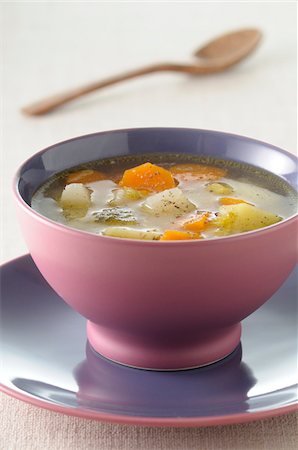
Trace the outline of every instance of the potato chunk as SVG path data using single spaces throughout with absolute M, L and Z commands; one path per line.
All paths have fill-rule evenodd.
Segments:
M 90 190 L 80 183 L 73 183 L 66 186 L 63 191 L 60 200 L 60 206 L 64 209 L 89 207 L 91 203 L 90 195 L 91 195 Z
M 234 191 L 232 187 L 228 183 L 220 182 L 209 182 L 206 186 L 206 188 L 208 191 L 213 193 L 217 195 L 230 195 Z
M 166 214 L 178 216 L 193 211 L 196 207 L 183 193 L 181 189 L 177 188 L 169 189 L 159 193 L 153 195 L 147 198 L 143 205 L 144 210 L 152 214 Z
M 125 238 L 133 239 L 152 240 L 159 240 L 161 233 L 158 232 L 154 230 L 145 230 L 132 229 L 124 227 L 109 227 L 103 231 L 103 235 L 112 237 Z
M 129 187 L 125 187 L 123 188 L 114 190 L 113 192 L 114 198 L 109 202 L 109 206 L 121 206 L 125 205 L 129 202 L 135 201 L 143 198 L 147 196 L 149 192 L 141 190 L 137 190 Z
M 276 215 L 245 203 L 241 203 L 233 205 L 225 206 L 220 207 L 219 213 L 218 217 L 212 223 L 218 227 L 217 235 L 222 235 L 244 232 L 268 226 L 278 222 L 282 220 L 282 218 Z
M 85 216 L 91 204 L 91 191 L 81 183 L 73 183 L 66 186 L 62 192 L 58 205 L 62 207 L 63 211 L 64 217 L 69 220 L 81 218 Z

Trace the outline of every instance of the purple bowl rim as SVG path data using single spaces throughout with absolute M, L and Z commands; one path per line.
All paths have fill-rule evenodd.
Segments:
M 24 161 L 18 168 L 13 178 L 13 193 L 16 200 L 22 208 L 34 218 L 46 225 L 50 226 L 55 229 L 60 230 L 71 235 L 100 240 L 116 242 L 123 244 L 127 243 L 137 245 L 157 246 L 164 245 L 170 246 L 185 245 L 209 245 L 218 241 L 243 239 L 252 237 L 258 234 L 269 232 L 273 229 L 285 226 L 289 223 L 293 223 L 298 216 L 297 213 L 275 224 L 247 232 L 207 239 L 197 239 L 165 241 L 144 240 L 125 238 L 120 238 L 107 236 L 73 228 L 55 221 L 44 216 L 34 210 L 25 202 L 18 189 L 21 172 L 23 168 L 29 161 L 51 149 L 63 144 L 93 136 L 133 131 L 168 130 L 194 131 L 204 133 L 210 133 L 238 138 L 254 143 L 263 145 L 287 156 L 291 159 L 297 161 L 297 156 L 285 150 L 271 144 L 249 137 L 232 133 L 213 130 L 195 128 L 179 127 L 134 127 L 132 128 L 114 129 L 98 132 L 82 135 L 61 141 L 51 145 L 35 153 Z

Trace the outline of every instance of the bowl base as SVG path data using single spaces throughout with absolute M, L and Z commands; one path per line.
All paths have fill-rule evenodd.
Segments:
M 106 358 L 123 365 L 140 369 L 153 370 L 186 370 L 208 365 L 218 361 L 224 358 L 234 351 L 240 342 L 241 332 L 241 324 L 239 323 L 221 330 L 211 331 L 191 342 L 170 342 L 163 343 L 159 342 L 149 343 L 142 341 L 135 336 L 128 335 L 105 328 L 88 321 L 87 324 L 87 335 L 90 344 L 95 351 Z

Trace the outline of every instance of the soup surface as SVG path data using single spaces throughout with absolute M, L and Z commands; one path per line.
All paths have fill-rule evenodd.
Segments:
M 32 198 L 31 207 L 44 216 L 65 225 L 92 233 L 115 237 L 151 240 L 172 240 L 205 239 L 245 232 L 271 225 L 291 216 L 296 212 L 297 194 L 285 181 L 269 172 L 246 164 L 200 156 L 181 154 L 151 154 L 121 157 L 90 162 L 55 175 L 37 190 Z

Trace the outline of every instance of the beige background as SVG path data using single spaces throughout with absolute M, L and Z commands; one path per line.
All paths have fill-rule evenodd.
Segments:
M 123 2 L 11 2 L 0 2 L 1 19 L 0 28 L 2 41 L 1 56 L 1 85 L 2 89 L 1 130 L 1 261 L 4 262 L 27 251 L 15 219 L 11 195 L 11 179 L 18 165 L 25 159 L 41 148 L 70 137 L 108 129 L 141 126 L 181 126 L 223 130 L 258 138 L 284 148 L 294 153 L 296 149 L 296 21 L 296 2 Z M 1 395 L 0 450 L 63 449 L 179 449 L 230 450 L 251 449 L 293 450 L 297 441 L 297 422 L 294 414 L 243 425 L 213 427 L 202 429 L 157 429 L 105 424 L 68 417 L 39 409 Z M 245 26 L 255 26 L 264 30 L 264 40 L 257 53 L 242 64 L 227 73 L 201 78 L 193 78 L 181 75 L 156 75 L 124 84 L 89 96 L 50 115 L 37 118 L 24 117 L 20 112 L 21 106 L 66 88 L 155 61 L 170 60 L 187 60 L 199 45 L 217 34 Z
M 5 450 L 103 450 L 296 450 L 298 440 L 297 417 L 294 413 L 275 418 L 243 424 L 202 428 L 187 428 L 183 429 L 142 427 L 108 424 L 101 423 L 79 418 L 69 417 L 37 408 L 7 397 L 2 394 L 3 402 L 3 409 L 1 413 L 3 422 L 0 449 Z

